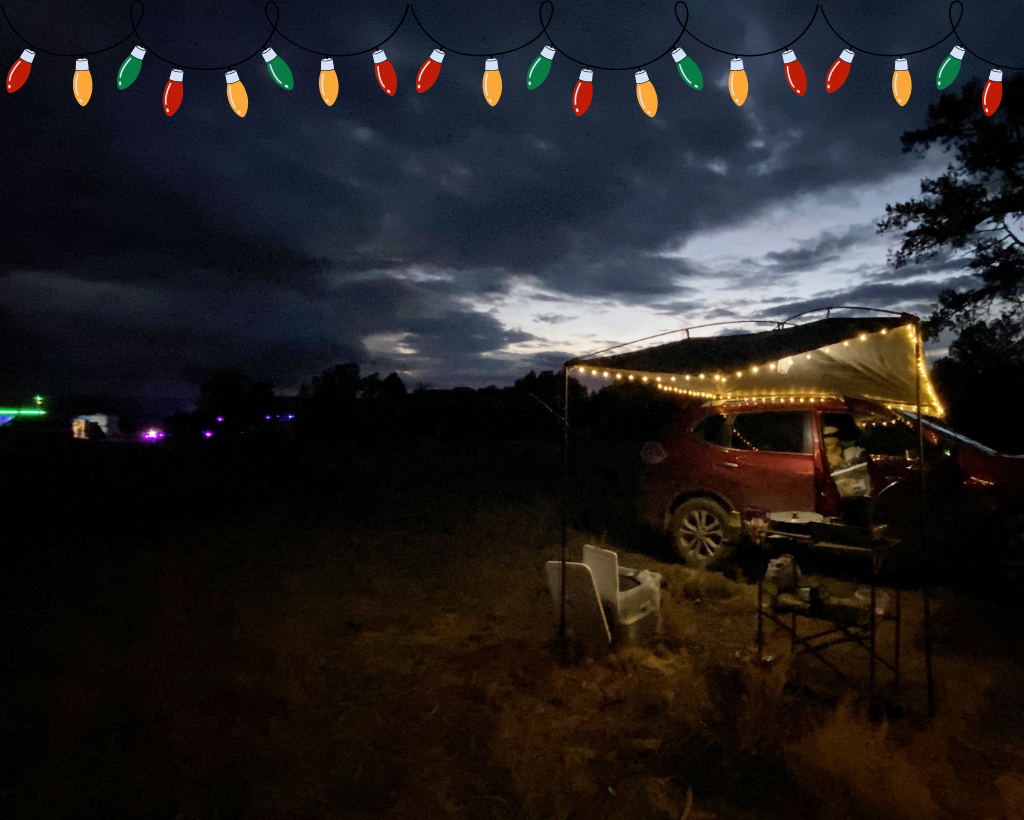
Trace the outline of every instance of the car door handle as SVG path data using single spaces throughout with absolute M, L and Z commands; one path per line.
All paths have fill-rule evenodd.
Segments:
M 740 466 L 738 463 L 721 461 L 719 462 L 714 462 L 713 466 L 717 467 L 730 468 L 737 468 Z

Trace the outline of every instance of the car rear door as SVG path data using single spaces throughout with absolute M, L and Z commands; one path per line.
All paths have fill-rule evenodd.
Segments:
M 744 506 L 762 506 L 774 511 L 815 511 L 815 478 L 811 414 L 803 410 L 754 410 L 729 413 L 728 444 L 714 464 L 715 473 L 721 482 L 729 487 L 728 495 L 741 511 Z

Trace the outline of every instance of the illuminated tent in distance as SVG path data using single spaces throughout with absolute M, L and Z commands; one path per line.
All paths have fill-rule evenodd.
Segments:
M 830 397 L 854 396 L 875 400 L 897 409 L 916 410 L 918 377 L 921 385 L 921 410 L 925 415 L 942 416 L 944 412 L 930 381 L 917 338 L 916 318 L 909 315 L 857 318 L 826 318 L 801 325 L 780 327 L 762 332 L 683 339 L 629 352 L 572 359 L 566 366 L 579 372 L 617 382 L 639 382 L 682 395 L 711 400 L 815 401 Z

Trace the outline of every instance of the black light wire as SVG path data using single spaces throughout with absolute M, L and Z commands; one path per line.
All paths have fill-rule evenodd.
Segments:
M 519 51 L 544 36 L 563 57 L 580 65 L 604 71 L 638 70 L 663 58 L 677 45 L 683 34 L 687 34 L 697 42 L 712 51 L 737 57 L 756 57 L 767 56 L 789 48 L 801 39 L 811 27 L 819 11 L 826 24 L 837 38 L 854 51 L 878 57 L 899 57 L 921 53 L 936 47 L 955 34 L 961 47 L 980 61 L 996 67 L 1024 71 L 1024 67 L 1008 66 L 994 62 L 981 56 L 964 44 L 957 29 L 963 17 L 964 7 L 961 0 L 952 0 L 948 10 L 951 32 L 933 44 L 917 50 L 892 53 L 874 52 L 855 46 L 839 34 L 829 20 L 821 4 L 816 4 L 811 19 L 799 35 L 781 48 L 759 53 L 742 53 L 720 49 L 705 42 L 688 30 L 689 10 L 685 0 L 678 0 L 674 6 L 674 15 L 681 28 L 679 34 L 670 46 L 657 57 L 637 65 L 621 66 L 602 66 L 580 60 L 561 50 L 551 37 L 548 28 L 554 16 L 553 0 L 543 0 L 538 10 L 541 28 L 537 35 L 521 45 L 506 50 L 481 53 L 462 52 L 444 45 L 429 33 L 418 18 L 412 4 L 407 4 L 400 20 L 390 34 L 375 46 L 355 52 L 339 53 L 309 48 L 293 40 L 278 29 L 279 8 L 273 0 L 266 3 L 264 13 L 271 28 L 266 40 L 250 55 L 224 66 L 193 66 L 173 61 L 161 56 L 146 44 L 138 30 L 144 15 L 144 3 L 140 0 L 133 0 L 129 9 L 131 29 L 124 37 L 109 46 L 91 51 L 70 53 L 55 52 L 36 46 L 23 36 L 12 23 L 2 4 L 0 9 L 5 21 L 17 37 L 36 53 L 59 57 L 86 57 L 111 50 L 121 45 L 134 35 L 147 52 L 165 63 L 193 71 L 221 71 L 233 68 L 252 59 L 265 49 L 275 34 L 293 46 L 301 50 L 330 57 L 353 57 L 380 49 L 398 32 L 411 11 L 413 19 L 426 37 L 446 52 L 469 57 L 492 57 Z M 952 14 L 954 5 L 959 7 L 957 20 L 953 20 Z M 685 20 L 679 17 L 679 6 L 685 10 Z M 544 7 L 551 7 L 545 22 Z M 135 6 L 139 6 L 139 17 L 135 19 Z

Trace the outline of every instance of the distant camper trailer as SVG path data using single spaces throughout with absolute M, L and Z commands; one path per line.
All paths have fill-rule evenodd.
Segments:
M 73 437 L 77 439 L 102 439 L 118 433 L 116 417 L 105 414 L 95 414 L 91 415 L 81 415 L 72 420 L 72 429 Z

